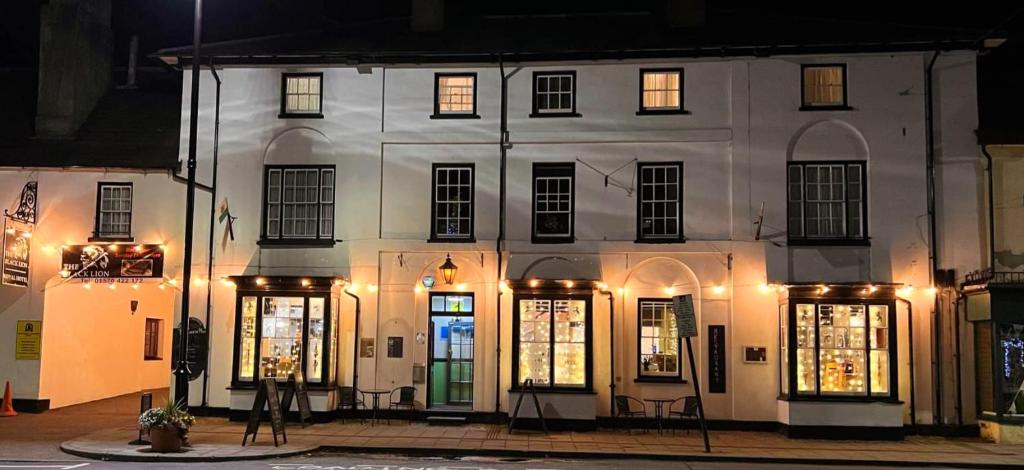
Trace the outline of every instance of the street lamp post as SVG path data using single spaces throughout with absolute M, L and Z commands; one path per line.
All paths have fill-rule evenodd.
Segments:
M 187 183 L 185 223 L 185 235 L 183 251 L 183 272 L 178 355 L 178 361 L 174 372 L 175 376 L 174 396 L 176 401 L 185 410 L 188 406 L 189 382 L 191 374 L 188 363 L 187 353 L 188 349 L 188 334 L 193 234 L 194 221 L 193 217 L 195 201 L 197 136 L 199 85 L 202 0 L 195 0 L 192 65 L 188 158 L 187 163 Z

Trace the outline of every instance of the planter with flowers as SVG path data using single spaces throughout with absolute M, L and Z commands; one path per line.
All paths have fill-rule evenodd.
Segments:
M 138 423 L 140 430 L 149 433 L 151 444 L 151 450 L 155 452 L 179 452 L 183 444 L 187 444 L 188 432 L 189 428 L 195 424 L 195 418 L 173 402 L 169 401 L 163 407 L 150 409 L 142 413 L 139 418 Z

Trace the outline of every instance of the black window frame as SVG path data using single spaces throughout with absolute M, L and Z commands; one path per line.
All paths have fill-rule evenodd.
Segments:
M 783 392 L 781 376 L 778 390 L 780 399 L 791 401 L 899 402 L 899 347 L 897 331 L 898 327 L 895 298 L 802 296 L 798 297 L 789 297 L 786 302 L 788 328 L 785 332 L 789 346 L 785 352 L 788 358 L 788 390 Z M 865 391 L 865 395 L 843 394 L 821 395 L 821 346 L 819 313 L 821 305 L 865 305 L 865 315 Z M 889 389 L 887 395 L 876 395 L 871 393 L 870 345 L 870 308 L 873 304 L 887 306 L 888 351 L 889 359 Z M 796 322 L 797 306 L 803 304 L 815 304 L 814 328 L 815 340 L 814 348 L 815 366 L 815 393 L 800 393 L 797 389 L 797 335 Z
M 475 204 L 476 200 L 475 185 L 475 163 L 433 163 L 431 169 L 430 229 L 430 237 L 427 242 L 448 243 L 472 243 L 476 241 L 475 236 Z M 437 173 L 439 169 L 468 169 L 470 173 L 469 229 L 469 236 L 461 237 L 446 237 L 437 232 L 437 211 L 438 207 L 437 196 Z
M 433 113 L 429 119 L 480 119 L 478 112 L 478 76 L 477 72 L 436 72 L 434 76 Z M 473 97 L 473 108 L 471 113 L 442 112 L 440 108 L 440 79 L 451 77 L 472 77 L 473 81 L 472 91 Z
M 684 230 L 684 198 L 683 193 L 685 188 L 684 181 L 684 164 L 681 160 L 671 162 L 637 162 L 637 174 L 636 235 L 636 243 L 682 243 L 686 241 Z M 678 236 L 669 237 L 645 236 L 643 232 L 643 169 L 647 167 L 657 167 L 659 166 L 673 166 L 677 168 L 677 183 L 678 187 L 676 203 L 678 208 Z
M 264 165 L 263 173 L 262 198 L 260 234 L 258 245 L 265 246 L 309 246 L 313 247 L 320 246 L 328 247 L 334 245 L 335 239 L 337 218 L 336 214 L 337 208 L 337 171 L 335 165 L 308 164 L 298 165 L 286 165 L 274 164 L 272 165 Z M 284 170 L 302 170 L 304 169 L 318 169 L 317 214 L 316 224 L 317 222 L 316 237 L 312 238 L 304 238 L 284 237 L 283 232 L 283 200 Z M 282 205 L 279 233 L 277 237 L 269 237 L 267 233 L 267 219 L 269 179 L 271 170 L 280 170 L 282 175 L 282 201 L 278 203 Z M 323 203 L 319 201 L 323 187 L 323 170 L 331 170 L 333 179 L 332 192 L 332 209 L 334 216 L 332 220 L 330 236 L 322 236 L 320 232 L 321 224 L 321 208 Z
M 575 70 L 564 70 L 560 71 L 534 71 L 532 77 L 532 110 L 529 118 L 546 118 L 583 117 L 577 111 L 577 95 L 578 87 L 577 74 Z M 567 75 L 571 77 L 572 88 L 571 95 L 572 105 L 570 111 L 546 112 L 539 109 L 539 98 L 537 86 L 538 78 L 546 76 L 564 76 Z
M 788 161 L 786 167 L 786 205 L 787 243 L 791 246 L 870 246 L 868 200 L 868 169 L 867 162 L 862 160 L 815 160 L 813 161 Z M 806 167 L 818 165 L 842 165 L 844 169 L 844 224 L 847 234 L 840 237 L 807 237 L 806 232 L 807 223 L 806 208 Z M 861 234 L 857 236 L 850 236 L 849 209 L 851 204 L 848 188 L 849 183 L 848 170 L 850 166 L 859 166 L 861 174 L 860 186 L 861 190 L 860 199 L 861 209 Z M 790 206 L 792 202 L 790 198 L 791 170 L 795 165 L 801 167 L 801 222 L 801 233 L 795 237 L 791 223 Z
M 688 115 L 692 113 L 685 109 L 685 72 L 683 67 L 669 67 L 665 68 L 639 68 L 638 95 L 638 108 L 636 115 L 640 116 L 649 115 Z M 643 101 L 644 87 L 644 75 L 647 73 L 664 73 L 666 72 L 674 72 L 679 74 L 679 105 L 678 109 L 653 108 L 646 108 Z
M 144 341 L 144 346 L 143 357 L 144 361 L 158 361 L 163 359 L 163 343 L 161 335 L 163 327 L 163 320 L 156 318 L 149 318 L 145 318 Z M 152 327 L 156 331 L 151 331 L 151 326 L 156 325 Z
M 233 352 L 230 389 L 256 389 L 260 381 L 260 368 L 263 315 L 263 297 L 302 297 L 304 306 L 300 362 L 300 369 L 310 389 L 333 389 L 335 384 L 330 375 L 330 369 L 336 365 L 333 356 L 337 351 L 331 351 L 331 338 L 337 325 L 332 324 L 334 301 L 334 295 L 329 291 L 330 287 L 313 290 L 296 290 L 275 286 L 265 286 L 259 289 L 252 286 L 240 287 L 236 290 L 235 310 L 234 315 Z M 322 350 L 321 381 L 312 381 L 306 376 L 309 347 L 309 306 L 311 298 L 324 298 L 324 326 Z M 256 317 L 254 330 L 253 379 L 244 381 L 239 379 L 241 340 L 241 323 L 244 297 L 256 297 Z M 277 382 L 285 382 L 288 377 L 278 377 Z
M 800 92 L 801 102 L 800 111 L 835 111 L 852 110 L 853 108 L 849 106 L 848 95 L 849 85 L 847 67 L 847 63 L 822 63 L 818 64 L 801 64 L 800 73 Z M 815 105 L 807 103 L 805 76 L 806 69 L 811 68 L 830 68 L 833 67 L 839 67 L 842 71 L 842 82 L 843 100 L 841 105 Z
M 281 74 L 281 83 L 280 106 L 278 117 L 284 119 L 324 119 L 323 113 L 324 83 L 322 72 L 285 72 Z M 287 84 L 289 78 L 302 78 L 305 77 L 315 77 L 319 78 L 320 87 L 318 113 L 313 113 L 291 112 L 287 110 Z
M 533 244 L 558 244 L 575 243 L 575 208 L 576 180 L 575 163 L 547 162 L 534 162 L 532 167 L 531 186 L 531 239 Z M 568 176 L 570 180 L 570 188 L 569 231 L 568 235 L 542 236 L 538 235 L 537 228 L 537 179 L 539 177 L 561 177 Z
M 593 393 L 593 295 L 589 293 L 540 293 L 536 292 L 522 293 L 517 292 L 513 295 L 512 356 L 512 390 L 517 391 L 521 389 L 519 381 L 520 323 L 520 301 L 525 300 L 550 300 L 552 303 L 557 300 L 576 300 L 585 302 L 585 323 L 585 383 L 583 387 L 577 387 L 557 386 L 554 381 L 555 371 L 554 357 L 555 353 L 555 314 L 552 308 L 550 325 L 551 331 L 548 338 L 550 349 L 549 385 L 537 385 L 536 388 L 546 393 L 552 392 L 573 393 Z
M 641 306 L 646 302 L 652 302 L 667 303 L 671 308 L 673 302 L 671 298 L 644 297 L 637 298 L 636 321 L 636 376 L 634 381 L 638 383 L 688 383 L 683 374 L 684 365 L 683 360 L 684 356 L 683 349 L 683 338 L 678 332 L 678 325 L 676 325 L 677 345 L 677 354 L 678 370 L 676 376 L 658 375 L 644 375 L 643 371 L 642 358 L 643 353 L 641 349 L 642 341 L 642 325 Z
M 109 241 L 130 242 L 134 241 L 133 233 L 134 213 L 135 206 L 134 201 L 134 186 L 132 182 L 118 182 L 102 181 L 97 183 L 97 187 L 94 220 L 94 228 L 92 236 L 88 241 Z M 131 209 L 129 213 L 129 225 L 127 234 L 117 234 L 103 233 L 101 230 L 101 221 L 102 195 L 104 187 L 126 187 L 130 189 L 131 197 Z

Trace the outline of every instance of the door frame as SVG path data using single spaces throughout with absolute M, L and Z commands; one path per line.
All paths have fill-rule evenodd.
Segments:
M 433 386 L 432 382 L 434 357 L 434 317 L 468 317 L 473 319 L 474 328 L 473 355 L 472 363 L 473 365 L 473 386 L 475 386 L 476 380 L 476 366 L 475 315 L 476 299 L 473 292 L 439 292 L 429 292 L 427 301 L 428 313 L 428 337 L 426 361 L 426 405 L 427 409 L 434 408 L 439 405 L 434 405 L 432 399 L 432 390 Z M 473 300 L 473 308 L 468 313 L 464 312 L 456 312 L 434 311 L 432 301 L 434 297 L 444 297 L 446 296 L 455 296 L 468 297 Z M 472 411 L 476 396 L 474 392 L 473 399 L 466 407 Z M 446 404 L 441 406 L 459 406 L 457 405 L 448 405 L 446 399 Z M 462 313 L 460 316 L 454 313 Z

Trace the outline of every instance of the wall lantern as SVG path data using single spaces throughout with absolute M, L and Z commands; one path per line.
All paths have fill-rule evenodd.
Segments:
M 439 269 L 446 284 L 449 285 L 453 284 L 458 268 L 452 261 L 448 253 L 446 256 L 446 261 L 441 265 Z

